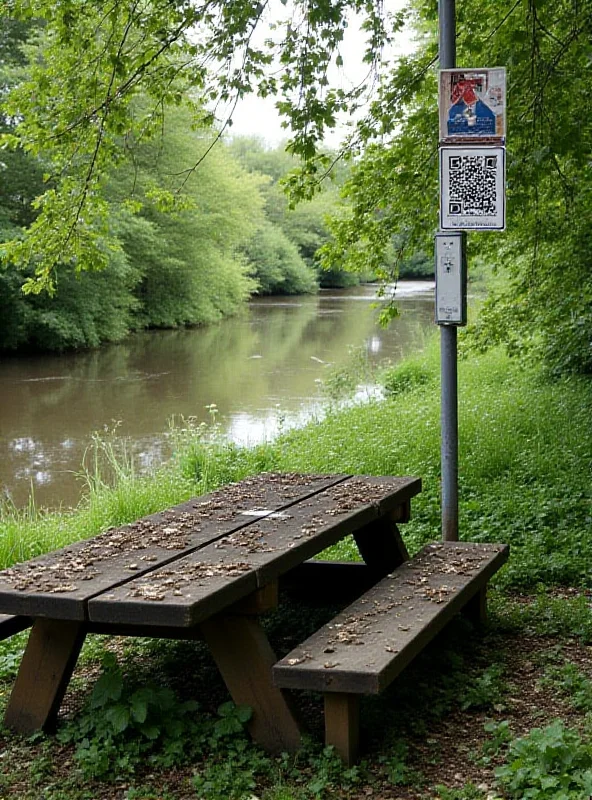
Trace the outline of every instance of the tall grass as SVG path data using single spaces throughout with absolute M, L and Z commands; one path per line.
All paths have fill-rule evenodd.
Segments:
M 189 420 L 178 420 L 172 431 L 175 456 L 151 476 L 139 476 L 125 453 L 116 452 L 110 442 L 95 438 L 85 477 L 86 496 L 75 511 L 44 512 L 32 506 L 21 511 L 4 506 L 0 511 L 0 563 L 1 567 L 150 513 L 244 476 L 268 470 L 422 476 L 424 491 L 413 503 L 414 518 L 403 530 L 411 550 L 440 535 L 439 486 L 439 362 L 435 347 L 422 356 L 389 371 L 383 379 L 391 391 L 391 399 L 329 412 L 323 420 L 284 434 L 272 442 L 249 449 L 227 443 L 220 438 L 215 424 L 206 428 Z M 583 585 L 589 580 L 592 561 L 592 433 L 588 415 L 592 404 L 592 383 L 582 380 L 547 383 L 536 370 L 527 370 L 498 350 L 462 361 L 459 368 L 460 424 L 460 525 L 462 538 L 511 543 L 512 557 L 500 580 L 507 585 L 524 588 L 541 582 Z M 337 553 L 354 556 L 346 543 Z
M 196 485 L 183 475 L 175 461 L 171 461 L 150 475 L 138 475 L 132 459 L 125 449 L 116 448 L 112 439 L 102 439 L 96 434 L 87 452 L 80 476 L 83 486 L 83 497 L 76 509 L 47 510 L 38 508 L 32 498 L 27 507 L 20 509 L 7 502 L 0 504 L 0 568 L 92 536 L 112 526 L 120 525 L 184 500 L 196 492 Z

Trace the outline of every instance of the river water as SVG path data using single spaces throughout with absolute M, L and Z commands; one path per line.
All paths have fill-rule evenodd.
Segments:
M 17 357 L 0 359 L 0 484 L 3 495 L 19 506 L 26 504 L 32 489 L 38 506 L 74 505 L 81 492 L 80 469 L 93 432 L 117 429 L 117 435 L 127 438 L 141 468 L 148 468 L 168 456 L 168 419 L 181 415 L 207 421 L 212 417 L 207 405 L 216 404 L 218 421 L 231 440 L 251 444 L 273 435 L 279 426 L 299 424 L 323 407 L 322 381 L 335 369 L 352 359 L 352 348 L 366 352 L 370 363 L 393 362 L 422 348 L 433 326 L 433 283 L 400 281 L 397 292 L 401 314 L 386 330 L 377 326 L 376 289 L 371 286 L 322 291 L 317 296 L 254 299 L 245 314 L 206 328 L 148 332 L 132 336 L 123 343 L 94 351 L 56 356 Z

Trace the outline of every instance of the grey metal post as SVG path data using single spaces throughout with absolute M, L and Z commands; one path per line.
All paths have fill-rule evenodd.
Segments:
M 442 480 L 441 491 L 442 513 L 442 538 L 446 541 L 458 541 L 458 408 L 457 385 L 457 329 L 453 326 L 441 325 L 441 466 Z
M 441 462 L 442 484 L 441 490 L 442 512 L 442 538 L 446 541 L 458 541 L 458 406 L 457 383 L 457 328 L 451 325 L 440 325 L 441 343 Z M 439 65 L 443 69 L 456 67 L 456 31 L 455 0 L 439 0 Z

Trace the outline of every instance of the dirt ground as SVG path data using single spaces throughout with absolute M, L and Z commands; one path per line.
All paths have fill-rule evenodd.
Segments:
M 494 770 L 501 762 L 503 753 L 491 747 L 492 734 L 485 729 L 486 723 L 507 721 L 514 738 L 559 719 L 574 729 L 584 729 L 584 714 L 573 709 L 560 687 L 547 679 L 549 668 L 570 662 L 592 680 L 592 648 L 576 639 L 491 630 L 483 637 L 468 636 L 462 625 L 451 632 L 446 631 L 378 698 L 365 699 L 362 705 L 362 735 L 364 740 L 360 781 L 347 787 L 328 789 L 323 797 L 338 800 L 429 800 L 440 797 L 439 785 L 455 791 L 472 783 L 488 799 L 503 797 L 495 784 Z M 153 787 L 131 795 L 135 800 L 195 800 L 198 796 L 190 781 L 199 765 L 154 772 L 139 770 L 132 780 L 85 783 L 79 780 L 76 791 L 71 788 L 75 765 L 72 748 L 45 736 L 23 741 L 5 731 L 0 736 L 0 798 L 14 800 L 66 800 L 82 798 L 101 800 L 128 800 L 130 786 Z M 141 684 L 144 676 L 168 683 L 182 697 L 194 697 L 208 713 L 229 698 L 205 647 L 199 643 L 160 643 L 153 650 L 131 645 L 129 640 L 113 638 L 105 643 Z M 82 659 L 63 704 L 62 715 L 68 719 L 81 708 L 101 670 L 97 660 Z M 301 695 L 299 701 L 314 738 L 321 738 L 322 708 L 319 696 Z M 254 798 L 274 797 L 265 781 L 254 792 Z M 302 767 L 302 786 L 313 775 L 311 767 Z M 279 653 L 291 644 L 279 641 L 277 648 Z M 8 682 L 2 687 L 5 698 L 11 686 Z M 48 794 L 45 786 L 55 787 Z

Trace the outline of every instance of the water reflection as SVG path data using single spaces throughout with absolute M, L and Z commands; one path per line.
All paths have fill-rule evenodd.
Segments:
M 257 299 L 243 316 L 203 329 L 139 333 L 122 344 L 87 353 L 24 358 L 8 358 L 0 361 L 0 485 L 17 505 L 25 504 L 32 484 L 39 505 L 75 504 L 80 489 L 76 477 L 92 432 L 119 426 L 119 432 L 131 440 L 141 468 L 148 468 L 167 456 L 167 444 L 163 433 L 171 416 L 180 415 L 208 421 L 207 404 L 216 403 L 219 420 L 231 438 L 240 442 L 256 442 L 277 432 L 281 426 L 300 424 L 322 407 L 319 385 L 332 367 L 344 364 L 352 347 L 362 347 L 374 363 L 388 359 L 395 361 L 405 354 L 422 348 L 433 318 L 432 287 L 423 283 L 400 283 L 397 289 L 402 315 L 386 330 L 378 328 L 373 301 L 377 299 L 374 287 L 356 287 L 346 290 L 321 292 L 319 296 L 289 299 Z

